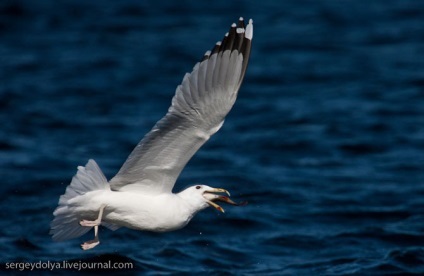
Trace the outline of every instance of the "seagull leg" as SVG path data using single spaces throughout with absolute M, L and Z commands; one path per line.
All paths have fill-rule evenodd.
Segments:
M 97 219 L 93 221 L 83 220 L 80 221 L 80 225 L 82 226 L 91 227 L 95 226 L 94 227 L 95 236 L 93 240 L 88 241 L 81 244 L 81 248 L 84 250 L 92 249 L 100 243 L 98 236 L 98 228 L 101 223 L 102 218 L 104 209 L 105 209 L 106 205 L 102 205 L 100 208 L 99 214 Z
M 107 206 L 105 205 L 101 205 L 99 212 L 99 214 L 97 219 L 92 221 L 86 220 L 82 220 L 78 223 L 82 226 L 90 227 L 97 226 L 101 224 L 101 221 L 104 209 Z

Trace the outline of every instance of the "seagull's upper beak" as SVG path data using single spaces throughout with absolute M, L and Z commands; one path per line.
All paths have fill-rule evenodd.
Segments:
M 218 194 L 220 193 L 224 193 L 230 196 L 230 194 L 227 190 L 220 188 L 211 188 L 213 189 L 206 190 L 203 194 L 204 198 L 206 199 L 207 203 L 219 211 L 224 213 L 225 212 L 223 208 L 214 202 L 215 201 L 220 201 L 225 202 L 229 204 L 237 206 L 241 206 L 247 204 L 247 202 L 243 202 L 239 204 L 232 201 L 229 197 Z

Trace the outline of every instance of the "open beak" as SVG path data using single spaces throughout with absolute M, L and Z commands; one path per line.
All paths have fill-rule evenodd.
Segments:
M 223 208 L 213 201 L 220 201 L 236 206 L 242 206 L 247 204 L 247 202 L 237 203 L 236 203 L 229 198 L 230 194 L 227 190 L 220 188 L 214 188 L 204 192 L 203 195 L 209 205 L 213 207 L 219 211 L 223 213 L 225 212 Z M 228 196 L 221 195 L 218 193 L 224 193 L 228 195 Z

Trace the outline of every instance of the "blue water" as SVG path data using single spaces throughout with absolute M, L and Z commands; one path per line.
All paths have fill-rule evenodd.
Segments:
M 0 195 L 0 256 L 3 272 L 7 262 L 66 261 L 70 262 L 129 261 L 135 265 L 132 272 L 152 275 L 182 273 L 257 275 L 398 275 L 424 274 L 424 1 L 419 1 L 182 1 L 85 1 L 81 0 L 47 1 L 6 1 L 0 3 Z M 92 232 L 78 239 L 60 243 L 51 242 L 48 232 L 53 210 L 79 165 L 85 164 L 89 158 L 95 158 L 109 179 L 115 174 L 134 146 L 166 112 L 176 88 L 183 76 L 240 16 L 254 19 L 255 31 L 249 68 L 237 101 L 223 127 L 191 160 L 178 181 L 175 192 L 195 183 L 228 188 L 236 201 L 247 200 L 249 204 L 243 207 L 224 206 L 227 213 L 221 214 L 210 208 L 198 214 L 187 227 L 175 232 L 160 234 L 121 229 L 115 232 L 104 229 L 100 230 L 101 245 L 88 252 L 81 251 L 78 244 L 92 238 Z

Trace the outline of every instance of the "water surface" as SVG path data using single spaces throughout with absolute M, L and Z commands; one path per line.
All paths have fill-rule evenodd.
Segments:
M 66 261 L 70 262 L 131 261 L 134 265 L 133 273 L 158 274 L 191 273 L 254 275 L 399 275 L 424 273 L 424 70 L 424 3 L 420 1 L 259 1 L 208 2 L 98 1 L 69 0 L 65 1 L 3 1 L 0 5 L 0 147 L 1 201 L 0 254 L 3 269 L 7 262 Z M 160 234 L 121 229 L 115 232 L 101 229 L 101 245 L 88 252 L 81 251 L 78 244 L 91 238 L 92 233 L 78 239 L 60 243 L 53 243 L 48 234 L 52 213 L 78 166 L 86 163 L 89 158 L 96 159 L 108 178 L 114 175 L 137 142 L 166 112 L 176 88 L 183 76 L 240 16 L 254 19 L 255 32 L 249 68 L 237 101 L 223 127 L 191 160 L 178 181 L 175 192 L 195 183 L 228 188 L 236 200 L 248 200 L 250 204 L 242 208 L 228 206 L 224 215 L 208 209 L 197 215 L 189 225 L 180 231 Z

